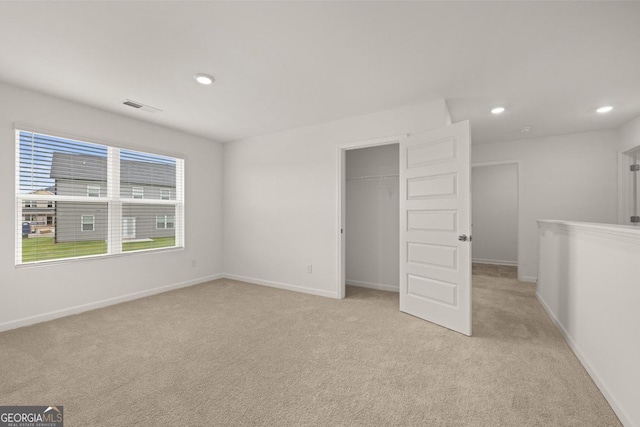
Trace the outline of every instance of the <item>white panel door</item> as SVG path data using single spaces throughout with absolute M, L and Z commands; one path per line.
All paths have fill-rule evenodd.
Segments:
M 471 239 L 470 186 L 470 143 L 469 122 L 465 121 L 439 129 L 410 136 L 400 142 L 400 310 L 407 313 L 467 335 L 471 335 Z

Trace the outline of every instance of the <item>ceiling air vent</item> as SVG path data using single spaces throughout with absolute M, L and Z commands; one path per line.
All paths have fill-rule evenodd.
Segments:
M 127 99 L 123 100 L 123 105 L 126 105 L 133 108 L 148 112 L 153 113 L 161 112 L 162 110 L 134 101 Z

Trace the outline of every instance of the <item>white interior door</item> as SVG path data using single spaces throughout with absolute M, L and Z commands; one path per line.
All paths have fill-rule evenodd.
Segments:
M 470 143 L 469 122 L 465 121 L 442 128 L 410 136 L 400 142 L 400 310 L 407 313 L 467 335 L 471 335 L 471 240 L 470 177 Z

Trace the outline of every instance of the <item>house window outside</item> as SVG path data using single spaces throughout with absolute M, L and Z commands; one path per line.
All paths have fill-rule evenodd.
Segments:
M 101 191 L 101 187 L 99 186 L 91 185 L 87 185 L 87 196 L 90 197 L 100 197 Z
M 135 199 L 143 199 L 144 195 L 144 188 L 142 187 L 132 187 L 132 197 Z
M 173 229 L 174 227 L 175 219 L 173 216 L 165 215 L 157 215 L 156 218 L 156 228 L 159 229 Z
M 88 231 L 94 231 L 95 229 L 95 216 L 91 215 L 83 215 L 81 218 L 81 231 L 85 232 Z
M 153 153 L 146 153 L 16 129 L 17 166 L 16 171 L 16 207 L 20 220 L 16 223 L 15 246 L 16 265 L 47 262 L 55 260 L 114 255 L 136 251 L 184 247 L 184 160 Z M 22 239 L 22 220 L 41 221 L 43 225 L 56 225 L 49 231 L 50 235 L 36 239 Z M 121 227 L 115 227 L 119 218 L 136 218 L 135 232 L 136 240 L 125 239 Z M 46 210 L 40 218 L 24 208 L 37 208 L 39 203 Z M 33 194 L 47 194 L 46 199 L 33 200 Z M 144 197 L 145 187 L 149 194 L 155 195 L 156 201 Z

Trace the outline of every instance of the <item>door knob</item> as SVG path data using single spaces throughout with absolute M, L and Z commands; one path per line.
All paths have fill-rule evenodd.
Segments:
M 467 241 L 468 239 L 467 235 L 463 234 L 459 236 L 458 235 L 458 240 L 461 241 Z

